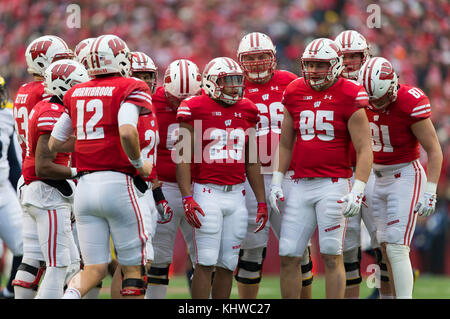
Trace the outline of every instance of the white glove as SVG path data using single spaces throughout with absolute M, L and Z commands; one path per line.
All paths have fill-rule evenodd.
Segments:
M 419 216 L 421 216 L 426 217 L 434 213 L 436 204 L 436 192 L 437 184 L 431 182 L 427 182 L 424 189 L 424 193 L 420 200 L 417 203 L 415 207 L 415 213 L 419 212 Z
M 285 200 L 281 186 L 284 176 L 281 172 L 275 171 L 273 173 L 271 188 L 269 199 L 269 203 L 272 209 L 278 213 L 279 214 L 281 214 L 280 210 L 278 206 L 278 200 L 283 201 Z
M 336 202 L 341 203 L 347 202 L 347 205 L 343 212 L 344 217 L 350 217 L 354 216 L 359 213 L 363 199 L 364 195 L 365 183 L 359 180 L 355 180 L 351 192 L 346 195 Z

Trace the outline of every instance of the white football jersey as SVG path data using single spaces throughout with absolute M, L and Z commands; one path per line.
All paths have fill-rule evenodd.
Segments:
M 7 107 L 0 110 L 0 184 L 2 184 L 8 180 L 10 167 L 7 156 L 9 147 L 12 140 L 16 136 L 13 136 L 14 132 L 14 127 L 13 110 Z

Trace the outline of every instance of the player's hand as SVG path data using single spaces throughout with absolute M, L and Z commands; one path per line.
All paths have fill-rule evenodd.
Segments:
M 350 217 L 354 216 L 359 213 L 363 201 L 365 184 L 364 182 L 355 179 L 355 182 L 350 193 L 349 193 L 336 202 L 341 203 L 348 202 L 343 212 L 344 217 Z
M 281 214 L 278 203 L 278 200 L 283 201 L 285 200 L 284 195 L 282 189 L 280 185 L 271 185 L 271 190 L 270 194 L 269 201 L 271 208 L 279 214 Z
M 195 201 L 192 196 L 188 196 L 183 198 L 183 205 L 187 222 L 193 227 L 195 228 L 199 228 L 201 227 L 201 223 L 199 220 L 196 212 L 200 213 L 202 216 L 206 216 L 205 215 L 203 211 L 200 207 Z
M 434 213 L 436 204 L 436 193 L 425 192 L 421 198 L 417 203 L 415 207 L 415 213 L 419 213 L 419 216 L 426 217 Z
M 253 231 L 256 233 L 262 230 L 265 226 L 267 222 L 269 217 L 268 214 L 267 204 L 265 202 L 263 203 L 258 203 L 257 212 L 256 222 L 258 225 L 258 227 Z
M 173 216 L 173 212 L 168 203 L 167 200 L 164 199 L 155 204 L 158 211 L 158 219 L 157 223 L 161 224 L 165 224 L 170 222 Z
M 145 178 L 146 177 L 148 177 L 151 173 L 153 168 L 153 164 L 150 161 L 144 160 L 144 164 L 142 167 L 136 168 L 141 176 Z

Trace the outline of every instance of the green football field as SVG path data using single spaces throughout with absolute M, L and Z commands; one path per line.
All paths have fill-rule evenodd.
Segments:
M 413 298 L 426 299 L 450 299 L 450 277 L 424 275 L 420 275 L 416 281 L 413 294 Z M 259 298 L 266 299 L 280 299 L 279 276 L 265 276 L 262 280 L 259 292 Z M 182 276 L 175 276 L 170 281 L 167 298 L 170 299 L 183 299 L 190 298 L 186 278 Z M 324 277 L 314 277 L 312 294 L 314 299 L 323 299 L 325 296 L 325 282 Z M 107 277 L 104 282 L 100 298 L 110 298 L 109 289 L 111 278 Z M 361 286 L 361 298 L 366 298 L 371 294 L 372 290 L 367 285 L 364 277 Z M 231 297 L 233 299 L 238 298 L 237 288 L 234 281 Z

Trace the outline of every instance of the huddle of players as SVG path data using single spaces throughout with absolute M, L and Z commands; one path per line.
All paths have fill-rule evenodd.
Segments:
M 281 294 L 283 298 L 311 298 L 312 266 L 308 242 L 318 226 L 320 251 L 325 264 L 326 298 L 359 297 L 360 227 L 361 215 L 369 231 L 382 273 L 381 297 L 412 298 L 412 273 L 409 258 L 409 247 L 418 213 L 426 216 L 434 211 L 442 154 L 430 118 L 430 102 L 420 89 L 400 84 L 390 62 L 380 57 L 370 58 L 368 43 L 357 31 L 344 31 L 334 40 L 320 38 L 309 43 L 301 58 L 303 78 L 276 68 L 276 51 L 269 36 L 256 32 L 246 35 L 240 42 L 236 61 L 226 57 L 215 58 L 206 65 L 202 74 L 193 62 L 183 59 L 172 62 L 166 70 L 163 86 L 156 88 L 157 69 L 150 57 L 140 52 L 131 53 L 123 40 L 111 34 L 84 40 L 75 49 L 76 61 L 62 39 L 48 35 L 32 42 L 26 52 L 28 68 L 36 80 L 19 88 L 14 107 L 17 134 L 23 150 L 23 182 L 18 192 L 24 215 L 24 255 L 14 282 L 16 298 L 33 298 L 45 267 L 45 275 L 39 287 L 37 298 L 82 298 L 106 276 L 110 256 L 109 239 L 111 235 L 120 265 L 119 288 L 121 297 L 133 298 L 165 298 L 177 227 L 183 233 L 194 269 L 191 291 L 193 298 L 229 298 L 234 272 L 241 298 L 257 298 L 270 225 L 279 240 Z M 428 178 L 419 162 L 419 142 L 428 154 Z M 79 248 L 83 259 L 83 270 L 79 271 Z

